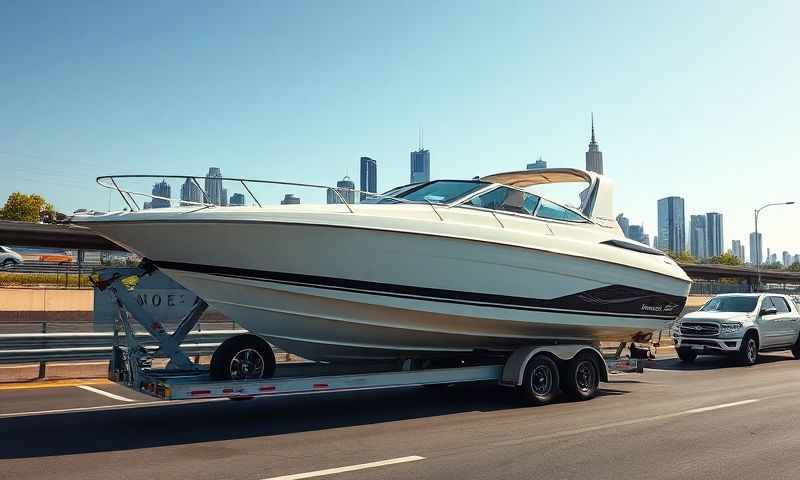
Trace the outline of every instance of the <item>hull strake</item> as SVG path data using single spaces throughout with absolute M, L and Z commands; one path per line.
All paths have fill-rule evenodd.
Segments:
M 671 321 L 657 318 L 632 318 L 604 315 L 546 312 L 530 312 L 487 305 L 483 306 L 443 304 L 434 300 L 391 297 L 269 282 L 264 280 L 229 277 L 165 269 L 166 273 L 199 294 L 214 306 L 249 330 L 270 338 L 272 342 L 288 351 L 310 359 L 323 360 L 386 358 L 445 355 L 479 349 L 494 350 L 510 350 L 517 346 L 557 341 L 590 343 L 605 340 L 616 340 L 666 327 Z
M 158 266 L 164 269 L 200 273 L 211 275 L 307 286 L 324 289 L 361 292 L 384 296 L 400 296 L 449 303 L 457 303 L 536 311 L 548 311 L 567 314 L 580 313 L 621 317 L 640 317 L 669 320 L 674 320 L 685 306 L 686 298 L 620 285 L 613 285 L 551 299 L 541 299 L 394 284 L 312 275 L 165 261 L 153 261 Z

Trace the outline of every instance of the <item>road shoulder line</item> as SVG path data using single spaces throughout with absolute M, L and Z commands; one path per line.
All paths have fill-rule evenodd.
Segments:
M 335 474 L 355 471 L 397 464 L 417 461 L 426 459 L 425 457 L 417 456 L 408 456 L 391 459 L 361 464 L 315 471 L 267 478 L 262 480 L 298 480 Z

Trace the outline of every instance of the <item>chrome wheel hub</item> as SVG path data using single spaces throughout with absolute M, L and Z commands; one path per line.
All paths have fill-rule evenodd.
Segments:
M 575 372 L 575 383 L 577 387 L 581 392 L 586 393 L 590 392 L 595 388 L 596 382 L 596 373 L 591 362 L 587 360 L 582 360 L 577 366 Z
M 261 354 L 256 349 L 244 349 L 236 353 L 232 359 L 229 366 L 230 378 L 234 380 L 261 378 L 264 371 L 264 360 Z
M 534 393 L 537 395 L 543 396 L 551 393 L 553 386 L 553 373 L 549 368 L 543 365 L 538 365 L 533 370 L 531 378 L 531 387 Z
M 748 360 L 752 363 L 754 363 L 756 359 L 757 353 L 755 341 L 753 339 L 749 339 L 747 345 L 747 356 Z

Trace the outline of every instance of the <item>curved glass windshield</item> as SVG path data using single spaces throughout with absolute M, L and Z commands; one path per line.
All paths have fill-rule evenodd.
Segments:
M 755 311 L 758 299 L 757 297 L 734 297 L 718 297 L 711 300 L 701 308 L 701 311 L 714 312 L 739 312 L 743 313 Z
M 428 202 L 445 204 L 456 200 L 480 188 L 484 187 L 489 184 L 484 182 L 474 181 L 440 180 L 420 185 L 418 187 L 396 195 L 395 196 L 410 201 Z

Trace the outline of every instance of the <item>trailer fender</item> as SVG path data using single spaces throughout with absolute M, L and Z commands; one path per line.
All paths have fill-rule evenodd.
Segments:
M 566 362 L 570 360 L 580 353 L 585 351 L 590 352 L 595 355 L 597 363 L 600 368 L 600 380 L 604 382 L 608 382 L 608 369 L 602 354 L 595 348 L 589 345 L 568 344 L 566 345 L 554 345 L 521 347 L 512 352 L 505 364 L 502 373 L 500 384 L 507 386 L 517 386 L 522 385 L 524 372 L 527 365 L 531 358 L 540 353 L 545 353 L 562 362 Z

